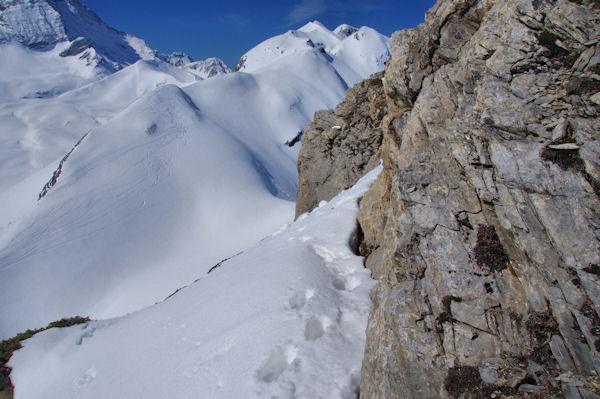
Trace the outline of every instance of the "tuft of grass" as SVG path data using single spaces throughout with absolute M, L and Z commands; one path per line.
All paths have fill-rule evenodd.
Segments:
M 374 87 L 383 86 L 383 82 L 382 79 L 378 78 L 374 78 L 372 79 L 368 79 L 367 82 L 369 86 Z
M 474 387 L 480 386 L 483 382 L 477 368 L 472 366 L 455 366 L 457 367 L 450 368 L 444 382 L 444 387 L 451 398 L 457 398 Z
M 509 258 L 500 242 L 496 231 L 494 227 L 489 225 L 479 225 L 476 245 L 474 250 L 474 254 L 477 266 L 479 268 L 487 267 L 492 272 L 500 272 L 508 267 Z
M 544 148 L 544 149 L 541 153 L 541 157 L 546 160 L 556 164 L 563 170 L 572 170 L 578 172 L 583 172 L 585 168 L 584 165 L 583 160 L 580 158 L 578 150 L 572 150 Z
M 518 393 L 516 389 L 505 386 L 501 387 L 496 385 L 487 384 L 482 380 L 477 367 L 471 366 L 456 366 L 449 369 L 446 377 L 444 381 L 444 387 L 448 393 L 450 398 L 456 399 L 461 398 L 486 399 L 492 397 L 514 397 Z
M 45 329 L 54 328 L 62 328 L 69 327 L 74 325 L 83 324 L 90 321 L 89 317 L 86 317 L 77 316 L 69 318 L 64 318 L 58 321 L 53 322 L 49 324 L 48 325 Z

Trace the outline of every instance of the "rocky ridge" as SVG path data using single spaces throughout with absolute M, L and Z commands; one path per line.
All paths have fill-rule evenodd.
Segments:
M 439 0 L 418 28 L 394 33 L 392 55 L 383 77 L 382 157 L 384 170 L 360 204 L 359 224 L 364 238 L 359 248 L 378 283 L 371 293 L 373 305 L 369 319 L 362 374 L 361 398 L 512 397 L 548 397 L 591 398 L 600 396 L 600 265 L 599 136 L 600 128 L 600 5 L 597 1 L 537 0 Z M 334 181 L 299 197 L 298 209 L 309 209 L 338 187 Z M 347 161 L 334 158 L 347 156 L 341 148 L 321 146 L 320 158 L 331 160 L 320 165 L 336 169 Z M 335 170 L 304 174 L 300 168 L 300 193 Z M 332 114 L 319 114 L 315 126 L 337 123 Z M 301 149 L 301 160 L 314 148 L 309 144 Z M 357 107 L 355 113 L 365 117 L 369 114 Z M 317 142 L 307 134 L 302 143 Z M 323 128 L 320 134 L 326 137 L 330 130 Z
M 347 97 L 333 110 L 319 111 L 315 113 L 313 122 L 306 128 L 302 138 L 302 150 L 297 161 L 299 174 L 298 198 L 296 208 L 296 217 L 315 208 L 321 200 L 329 200 L 341 191 L 352 186 L 365 174 L 379 164 L 382 137 L 381 122 L 385 112 L 385 102 L 383 94 L 383 71 L 373 75 L 368 79 L 347 90 Z

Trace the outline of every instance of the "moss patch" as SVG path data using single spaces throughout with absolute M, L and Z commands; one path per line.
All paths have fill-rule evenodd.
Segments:
M 580 172 L 584 170 L 584 164 L 582 160 L 579 155 L 579 150 L 569 150 L 561 149 L 561 150 L 546 148 L 541 152 L 541 157 L 546 160 L 554 163 L 558 165 L 561 169 L 566 170 L 570 170 Z
M 600 80 L 595 79 L 591 77 L 585 76 L 579 76 L 581 77 L 576 77 L 567 82 L 565 86 L 568 95 L 576 94 L 577 95 L 583 95 L 598 92 L 600 89 Z
M 378 87 L 383 86 L 383 82 L 382 79 L 376 78 L 372 78 L 374 79 L 369 79 L 367 80 L 367 84 L 372 87 Z
M 477 368 L 472 366 L 456 366 L 448 370 L 448 373 L 444 381 L 444 387 L 451 398 L 456 399 L 463 397 L 469 397 L 475 399 L 491 398 L 493 393 L 496 395 L 492 397 L 504 397 L 517 394 L 517 390 L 509 387 L 501 387 L 484 383 Z
M 569 150 L 567 149 L 554 149 L 546 147 L 541 153 L 541 158 L 556 164 L 563 170 L 569 170 L 577 172 L 583 172 L 585 168 L 578 149 Z M 570 124 L 568 124 L 565 137 L 553 141 L 548 145 L 571 144 L 575 144 L 575 128 Z
M 508 256 L 500 242 L 496 231 L 493 226 L 485 225 L 479 225 L 477 236 L 477 242 L 474 251 L 475 260 L 478 268 L 486 267 L 492 272 L 500 272 L 508 267 Z

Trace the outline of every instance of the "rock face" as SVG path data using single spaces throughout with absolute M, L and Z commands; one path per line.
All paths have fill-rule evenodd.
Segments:
M 392 54 L 383 79 L 384 101 L 382 157 L 384 170 L 360 204 L 359 222 L 365 237 L 359 248 L 378 283 L 372 292 L 373 307 L 368 322 L 360 398 L 517 397 L 549 397 L 590 398 L 600 394 L 600 279 L 600 122 L 598 118 L 600 83 L 600 5 L 598 1 L 536 0 L 439 0 L 418 28 L 394 33 Z M 326 174 L 341 174 L 343 150 L 333 147 L 316 155 L 324 168 L 302 194 L 312 205 L 329 196 L 319 191 Z M 326 139 L 335 120 L 332 113 L 320 113 L 320 131 L 303 139 L 303 144 Z M 310 144 L 302 148 L 300 166 L 305 165 Z M 357 106 L 355 113 L 367 114 Z
M 315 208 L 321 200 L 329 200 L 341 191 L 352 186 L 363 176 L 380 163 L 380 148 L 382 140 L 381 121 L 386 112 L 386 104 L 383 92 L 383 72 L 372 75 L 369 79 L 357 84 L 347 91 L 347 97 L 333 110 L 319 111 L 315 113 L 314 122 L 309 125 L 302 136 L 302 148 L 298 160 L 299 181 L 298 196 L 296 206 L 296 217 Z

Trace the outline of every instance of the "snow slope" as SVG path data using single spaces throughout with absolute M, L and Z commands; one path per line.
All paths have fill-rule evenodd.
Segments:
M 250 73 L 231 73 L 199 81 L 195 75 L 162 62 L 142 60 L 103 79 L 76 80 L 70 88 L 68 74 L 55 90 L 35 98 L 21 98 L 14 94 L 0 105 L 1 140 L 0 153 L 0 301 L 0 339 L 63 317 L 77 314 L 103 318 L 120 316 L 157 302 L 177 288 L 196 279 L 221 260 L 250 246 L 292 218 L 297 185 L 296 159 L 299 148 L 284 145 L 308 124 L 316 110 L 333 107 L 342 99 L 349 84 L 341 75 L 360 76 L 366 69 L 353 70 L 351 57 L 336 63 L 334 56 L 311 50 L 263 61 L 264 68 Z M 298 32 L 333 43 L 340 38 L 314 22 Z M 40 57 L 35 51 L 20 47 L 24 57 Z M 13 92 L 32 90 L 16 85 Z M 30 81 L 24 76 L 22 86 Z
M 57 318 L 61 314 L 83 313 L 103 317 L 124 314 L 164 298 L 171 290 L 196 278 L 219 260 L 248 246 L 289 219 L 293 208 L 293 202 L 278 199 L 276 190 L 258 156 L 249 150 L 233 136 L 203 116 L 189 97 L 175 85 L 167 85 L 141 98 L 112 120 L 91 131 L 65 162 L 56 185 L 38 202 L 37 197 L 42 185 L 38 175 L 20 185 L 13 195 L 11 190 L 2 198 L 0 251 L 2 315 L 5 322 L 0 327 L 0 335 L 5 337 L 25 328 Z M 44 170 L 40 175 L 50 178 L 51 172 Z M 283 196 L 291 198 L 292 186 Z M 23 295 L 33 289 L 37 295 Z
M 56 167 L 55 161 L 63 156 L 81 136 L 110 119 L 123 110 L 139 97 L 165 84 L 175 84 L 182 86 L 197 81 L 193 75 L 166 64 L 142 61 L 103 79 L 89 78 L 76 71 L 82 71 L 65 64 L 65 59 L 52 56 L 51 52 L 37 53 L 16 44 L 0 45 L 0 54 L 10 55 L 9 62 L 0 64 L 0 102 L 0 126 L 2 126 L 0 138 L 0 192 L 6 192 L 8 188 L 48 166 Z
M 0 200 L 5 205 L 0 211 L 0 299 L 3 303 L 2 316 L 7 322 L 0 325 L 0 336 L 9 336 L 21 330 L 72 314 L 106 317 L 121 315 L 160 300 L 175 288 L 195 279 L 220 260 L 247 247 L 292 218 L 297 182 L 295 159 L 298 150 L 283 145 L 309 122 L 315 110 L 331 107 L 343 96 L 345 85 L 328 63 L 310 53 L 288 65 L 260 74 L 229 74 L 187 85 L 182 89 L 168 84 L 155 89 L 166 75 L 147 63 L 138 63 L 103 80 L 56 98 L 55 120 L 46 124 L 64 125 L 69 106 L 79 111 L 74 116 L 89 115 L 99 121 L 64 164 L 56 185 L 38 202 L 38 194 L 57 166 L 62 153 L 53 163 L 2 194 Z M 81 128 L 71 142 L 71 146 L 87 132 Z M 33 287 L 38 294 L 28 297 L 21 294 Z M 72 117 L 73 124 L 94 123 Z M 39 162 L 40 152 L 32 151 L 29 155 Z M 40 104 L 32 113 L 41 114 L 45 108 Z M 122 106 L 125 110 L 111 117 Z
M 369 292 L 373 283 L 360 258 L 354 255 L 349 247 L 357 213 L 357 201 L 379 173 L 380 168 L 370 173 L 350 189 L 262 241 L 256 246 L 229 260 L 163 302 L 119 319 L 93 321 L 83 326 L 48 330 L 23 343 L 24 348 L 14 353 L 10 363 L 16 399 L 55 398 L 247 398 L 252 397 L 355 398 L 357 394 L 368 313 L 370 308 Z

